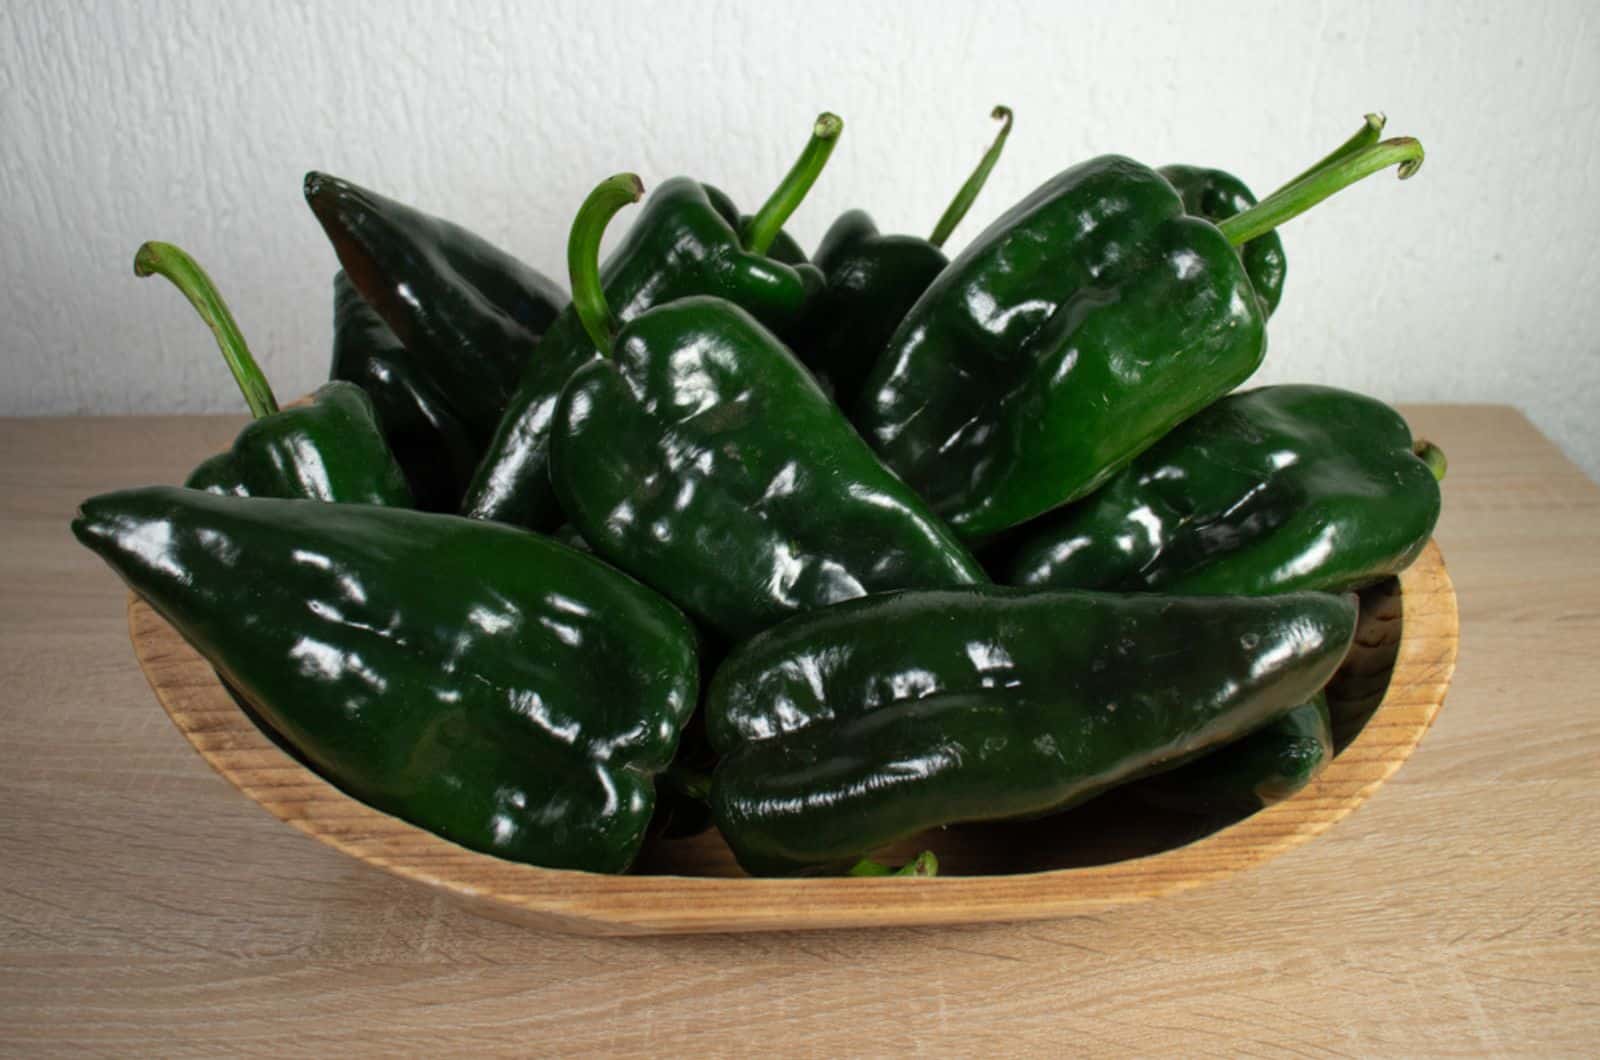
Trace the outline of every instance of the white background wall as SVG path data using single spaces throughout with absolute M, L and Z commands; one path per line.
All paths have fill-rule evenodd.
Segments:
M 830 168 L 790 227 L 809 247 L 841 209 L 866 206 L 887 230 L 927 231 L 992 134 L 988 108 L 1006 101 L 1019 115 L 1009 150 L 952 249 L 1051 173 L 1091 154 L 1118 150 L 1151 163 L 1200 162 L 1232 168 L 1263 194 L 1352 133 L 1366 110 L 1386 110 L 1390 133 L 1419 136 L 1429 161 L 1412 182 L 1376 177 L 1285 229 L 1291 271 L 1261 379 L 1335 382 L 1389 399 L 1515 402 L 1589 470 L 1600 476 L 1600 259 L 1600 7 L 1584 0 L 1534 2 L 1022 3 L 516 3 L 63 3 L 7 0 L 0 8 L 0 414 L 242 410 L 205 330 L 165 282 L 135 280 L 130 261 L 140 241 L 158 237 L 185 245 L 215 276 L 281 395 L 305 392 L 327 371 L 333 256 L 299 194 L 302 172 L 322 168 L 461 222 L 560 278 L 567 219 L 594 181 L 633 168 L 649 183 L 683 172 L 720 184 L 751 209 L 786 169 L 819 109 L 841 113 L 848 127 Z

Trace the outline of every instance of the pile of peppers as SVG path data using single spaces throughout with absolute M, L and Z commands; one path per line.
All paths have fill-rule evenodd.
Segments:
M 311 768 L 356 798 L 473 850 L 551 868 L 623 873 L 646 847 L 715 827 L 750 874 L 934 874 L 930 853 L 897 868 L 872 856 L 933 828 L 1058 814 L 1119 786 L 1172 813 L 1244 814 L 1303 789 L 1334 754 L 1325 689 L 1351 647 L 1361 590 L 1413 562 L 1438 520 L 1445 457 L 1379 400 L 1321 385 L 1239 388 L 1261 365 L 1288 271 L 1279 225 L 1390 165 L 1408 178 L 1423 160 L 1415 139 L 1382 139 L 1382 117 L 1259 202 L 1240 178 L 1209 165 L 1151 166 L 1113 154 L 1070 165 L 1018 200 L 952 258 L 943 247 L 999 163 L 1014 117 L 998 107 L 999 132 L 928 238 L 882 232 L 861 209 L 839 216 L 810 257 L 784 228 L 838 146 L 844 123 L 824 113 L 791 170 L 753 214 L 698 177 L 604 179 L 577 209 L 568 247 L 570 293 L 470 231 L 331 175 L 310 173 L 303 194 L 337 255 L 330 381 L 283 408 L 208 275 L 177 246 L 141 246 L 134 271 L 171 280 L 211 329 L 253 417 L 229 450 L 200 463 L 182 486 L 143 486 L 85 500 L 71 528 L 206 658 L 250 715 Z M 643 199 L 633 226 L 602 261 L 601 238 L 615 215 Z

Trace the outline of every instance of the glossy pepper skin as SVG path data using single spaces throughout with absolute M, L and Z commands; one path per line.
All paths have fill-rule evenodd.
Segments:
M 406 348 L 340 271 L 334 278 L 334 335 L 330 378 L 358 384 L 370 399 L 385 439 L 404 475 L 418 509 L 455 513 L 480 451 L 469 424 L 460 417 L 430 378 L 425 364 Z
M 1334 755 L 1329 709 L 1324 695 L 1320 692 L 1309 701 L 1288 711 L 1235 741 L 1176 768 L 1141 781 L 1135 789 L 1141 798 L 1164 809 L 1202 815 L 1252 812 L 1293 795 L 1309 784 Z
M 1441 511 L 1440 485 L 1426 456 L 1443 457 L 1426 443 L 1420 456 L 1404 418 L 1382 402 L 1346 390 L 1312 385 L 1262 387 L 1226 397 L 1189 420 L 1118 473 L 1093 496 L 1038 520 L 990 560 L 1001 581 L 1024 586 L 1199 594 L 1264 594 L 1306 589 L 1349 590 L 1369 585 L 1406 568 L 1425 546 Z
M 308 403 L 281 410 L 231 311 L 204 269 L 178 246 L 158 241 L 143 243 L 135 255 L 134 272 L 138 277 L 163 276 L 181 292 L 212 332 L 220 352 L 254 417 L 228 451 L 204 460 L 185 481 L 188 488 L 224 495 L 269 497 L 410 507 L 412 500 L 406 481 L 378 426 L 371 399 L 355 384 L 336 381 L 319 388 Z
M 741 639 L 790 615 L 870 593 L 909 587 L 971 584 L 988 580 L 966 549 L 878 460 L 782 342 L 747 313 L 728 302 L 704 296 L 684 298 L 639 313 L 615 336 L 613 358 L 592 360 L 572 376 L 555 413 L 552 477 L 563 508 L 598 555 L 661 591 L 694 617 L 730 640 Z
M 702 183 L 701 186 L 713 208 L 736 231 L 742 232 L 754 221 L 754 215 L 742 214 L 729 195 L 713 185 Z M 810 260 L 798 243 L 786 230 L 779 230 L 765 255 L 777 262 L 795 266 L 809 264 Z
M 381 433 L 371 401 L 361 387 L 341 381 L 324 384 L 314 392 L 308 404 L 293 406 L 253 421 L 240 432 L 229 450 L 201 462 L 185 482 L 185 487 L 226 495 L 411 507 L 412 497 L 403 474 Z
M 1256 206 L 1258 201 L 1248 187 L 1234 175 L 1214 168 L 1184 165 L 1168 165 L 1157 171 L 1179 191 L 1188 213 L 1222 224 Z M 1270 317 L 1280 302 L 1287 269 L 1281 238 L 1270 230 L 1239 245 L 1238 250 L 1266 315 Z M 1273 193 L 1274 198 L 1358 155 L 1396 145 L 1378 143 L 1387 120 L 1381 113 L 1365 114 L 1362 127 L 1350 138 L 1328 155 Z M 1402 163 L 1401 177 L 1410 176 L 1420 164 L 1421 152 L 1417 144 L 1414 160 Z
M 921 830 L 958 822 L 1045 815 L 1069 807 L 1122 782 L 1235 738 L 1310 696 L 1330 678 L 1349 647 L 1356 619 L 1354 598 L 1308 593 L 1262 598 L 1205 599 L 975 588 L 881 594 L 789 620 L 737 648 L 714 675 L 706 700 L 708 736 L 723 756 L 713 777 L 711 804 L 717 825 L 748 872 L 783 874 L 831 869 Z
M 853 409 L 868 372 L 908 311 L 949 262 L 944 252 L 929 241 L 914 236 L 881 234 L 867 212 L 852 209 L 839 217 L 827 231 L 813 258 L 826 280 L 826 286 L 813 301 L 792 344 L 796 354 L 843 409 Z
M 470 231 L 336 177 L 312 171 L 304 178 L 304 197 L 326 233 L 350 281 L 410 352 L 418 374 L 432 383 L 482 446 L 496 427 L 525 364 L 568 299 L 549 279 Z
M 1234 175 L 1219 169 L 1188 165 L 1167 165 L 1157 170 L 1178 192 L 1187 213 L 1215 222 L 1226 220 L 1257 204 L 1257 199 L 1244 182 Z M 1286 257 L 1281 238 L 1275 230 L 1247 242 L 1237 249 L 1256 294 L 1261 300 L 1265 317 L 1270 317 L 1280 303 L 1287 270 Z
M 448 516 L 379 507 L 231 497 L 160 487 L 106 494 L 84 502 L 72 529 L 212 663 L 229 684 L 322 774 L 355 797 L 472 849 L 550 867 L 616 872 L 626 869 L 641 845 L 654 803 L 653 776 L 670 762 L 681 727 L 696 703 L 697 669 L 693 631 L 685 618 L 657 595 L 591 558 L 517 529 Z
M 1383 124 L 1370 116 L 1359 134 L 1253 207 L 1216 223 L 1186 215 L 1180 195 L 1159 173 L 1120 155 L 1089 160 L 1056 176 L 1000 218 L 945 270 L 908 314 L 869 376 L 855 422 L 889 464 L 968 540 L 984 540 L 1089 493 L 1172 428 L 1250 376 L 1265 353 L 1264 308 L 1234 248 L 1259 238 L 1352 184 L 1393 165 L 1404 180 L 1422 166 L 1423 148 L 1414 138 L 1375 139 Z
M 826 287 L 812 302 L 794 336 L 786 336 L 797 355 L 844 410 L 855 409 L 863 381 L 904 316 L 949 261 L 941 248 L 971 207 L 999 159 L 1012 128 L 1013 113 L 1004 105 L 995 107 L 991 116 L 1003 124 L 994 141 L 945 211 L 928 238 L 881 234 L 865 211 L 849 210 L 831 225 L 817 249 L 815 262 L 826 278 Z
M 787 265 L 775 257 L 744 250 L 738 230 L 717 207 L 704 185 L 684 177 L 666 181 L 652 192 L 634 225 L 600 270 L 606 300 L 621 320 L 627 321 L 653 306 L 689 295 L 715 295 L 740 306 L 770 327 L 782 329 L 797 320 L 808 299 L 823 286 L 821 275 L 812 265 Z M 528 362 L 509 407 L 467 491 L 461 511 L 467 515 L 544 531 L 564 521 L 549 478 L 551 422 L 562 389 L 577 369 L 599 357 L 573 306 L 568 305 L 548 330 L 538 355 Z
M 908 314 L 870 373 L 854 421 L 888 464 L 967 540 L 983 539 L 1091 492 L 1112 473 L 1179 423 L 1250 376 L 1265 354 L 1264 315 L 1238 255 L 1215 226 L 1186 214 L 1180 195 L 1156 171 L 1123 156 L 1105 156 L 1077 165 L 1050 180 L 997 220 L 941 273 Z

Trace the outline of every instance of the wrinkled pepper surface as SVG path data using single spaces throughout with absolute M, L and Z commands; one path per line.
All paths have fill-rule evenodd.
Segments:
M 996 221 L 936 279 L 904 319 L 865 383 L 854 421 L 888 464 L 965 537 L 980 541 L 1089 493 L 1142 450 L 1251 375 L 1266 353 L 1264 309 L 1234 248 L 1257 238 L 1349 184 L 1395 163 L 1406 177 L 1421 163 L 1421 148 L 1412 140 L 1398 138 L 1341 156 L 1218 225 L 1187 214 L 1177 190 L 1154 170 L 1122 156 L 1099 157 L 1060 173 Z
M 997 163 L 1013 124 L 1010 110 L 1002 106 L 994 109 L 993 117 L 1003 123 L 996 139 L 927 238 L 881 233 L 866 211 L 852 209 L 839 217 L 828 229 L 812 259 L 826 279 L 826 287 L 811 303 L 791 342 L 792 348 L 842 408 L 853 411 L 864 379 L 908 310 L 950 261 L 941 248 L 965 215 Z
M 806 370 L 771 332 L 731 302 L 704 296 L 683 298 L 639 312 L 623 325 L 611 314 L 601 293 L 597 248 L 607 219 L 642 193 L 636 176 L 625 174 L 604 182 L 584 205 L 572 229 L 573 297 L 600 355 L 580 367 L 564 389 L 554 416 L 551 474 L 563 510 L 598 555 L 667 595 L 690 614 L 731 641 L 740 639 L 795 613 L 871 593 L 906 587 L 968 584 L 988 580 L 966 549 L 874 455 Z
M 1216 222 L 1222 222 L 1256 205 L 1258 201 L 1245 183 L 1233 174 L 1215 168 L 1187 165 L 1167 165 L 1157 171 L 1178 191 L 1187 213 Z M 1270 231 L 1240 245 L 1237 249 L 1266 316 L 1270 317 L 1280 303 L 1287 270 L 1286 257 L 1281 238 L 1276 231 Z M 1289 183 L 1294 183 L 1329 165 L 1378 142 L 1387 119 L 1380 114 L 1368 114 L 1360 131 L 1334 151 Z
M 1165 809 L 1201 815 L 1249 813 L 1293 795 L 1309 784 L 1334 755 L 1329 709 L 1324 695 L 1320 692 L 1309 701 L 1286 712 L 1235 741 L 1192 761 L 1137 783 L 1132 790 L 1146 801 Z
M 711 803 L 717 825 L 744 867 L 756 875 L 825 871 L 922 830 L 959 822 L 1037 816 L 1062 810 L 1116 785 L 1235 738 L 1307 699 L 1326 683 L 1349 648 L 1356 620 L 1355 598 L 1310 592 L 1262 598 L 1188 598 L 1022 590 L 990 586 L 881 594 L 791 619 L 736 648 L 713 677 L 706 700 L 708 736 L 722 756 L 712 780 Z
M 160 275 L 172 281 L 210 328 L 254 418 L 226 451 L 202 461 L 184 482 L 188 488 L 222 494 L 410 507 L 413 501 L 404 477 L 379 428 L 371 400 L 358 386 L 340 381 L 326 384 L 315 391 L 309 404 L 279 410 L 276 399 L 225 302 L 204 270 L 181 249 L 166 243 L 148 242 L 135 254 L 135 274 L 141 276 Z
M 1353 392 L 1313 384 L 1264 387 L 1228 396 L 1190 419 L 1122 469 L 1091 497 L 1043 517 L 989 557 L 1000 581 L 1023 586 L 1198 594 L 1264 594 L 1306 589 L 1347 590 L 1361 588 L 1407 568 L 1427 543 L 1440 513 L 1444 455 L 1431 443 L 1415 442 L 1403 417 L 1382 402 Z
M 412 354 L 412 366 L 442 394 L 456 415 L 471 428 L 480 448 L 494 431 L 524 366 L 567 299 L 559 288 L 540 273 L 470 231 L 333 176 L 312 171 L 304 178 L 304 197 L 326 233 L 349 280 Z
M 627 868 L 640 848 L 654 804 L 653 777 L 668 764 L 698 691 L 695 635 L 687 619 L 659 596 L 590 557 L 518 529 L 451 516 L 372 506 L 222 496 L 157 486 L 103 495 L 84 502 L 72 530 L 185 637 L 250 705 L 324 776 L 353 796 L 471 849 L 544 866 L 616 873 Z
M 1222 221 L 1254 206 L 1258 201 L 1244 182 L 1228 172 L 1214 168 L 1186 165 L 1167 165 L 1156 170 L 1178 192 L 1186 213 L 1215 222 Z M 1280 303 L 1287 270 L 1287 262 L 1281 238 L 1275 230 L 1247 242 L 1237 249 L 1251 285 L 1262 304 L 1263 316 L 1270 317 Z
M 358 384 L 370 399 L 386 442 L 404 474 L 418 509 L 454 513 L 482 448 L 468 422 L 461 418 L 430 377 L 427 366 L 396 337 L 340 270 L 334 278 L 334 333 L 330 378 Z
M 741 229 L 730 220 L 738 214 L 728 197 L 686 177 L 668 180 L 654 190 L 633 226 L 600 270 L 604 296 L 618 318 L 626 322 L 652 306 L 690 295 L 713 295 L 739 305 L 768 327 L 782 330 L 798 320 L 808 300 L 823 286 L 822 274 L 809 264 L 788 265 L 772 254 L 783 223 L 819 175 L 843 126 L 835 116 L 820 116 L 807 149 L 763 209 Z M 549 329 L 537 357 L 529 361 L 510 404 L 465 496 L 462 513 L 540 530 L 549 530 L 563 521 L 549 476 L 551 422 L 560 393 L 576 369 L 600 356 L 574 306 L 568 305 Z M 781 250 L 787 258 L 800 253 L 790 240 Z

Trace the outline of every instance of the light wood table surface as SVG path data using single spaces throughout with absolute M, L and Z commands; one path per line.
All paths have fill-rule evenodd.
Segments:
M 736 936 L 599 939 L 546 934 L 478 917 L 422 888 L 368 868 L 278 823 L 207 769 L 158 707 L 131 656 L 121 583 L 67 531 L 77 501 L 105 489 L 181 479 L 185 469 L 232 438 L 239 417 L 0 420 L 0 1052 L 166 1055 L 464 1051 L 754 1054 L 1159 1052 L 1176 1055 L 1597 1054 L 1600 1041 L 1600 491 L 1511 408 L 1424 406 L 1406 410 L 1414 426 L 1449 452 L 1445 513 L 1436 533 L 1459 594 L 1462 634 L 1457 676 L 1439 720 L 1409 763 L 1365 806 L 1327 834 L 1255 871 L 1181 895 L 1092 917 L 1019 925 Z

